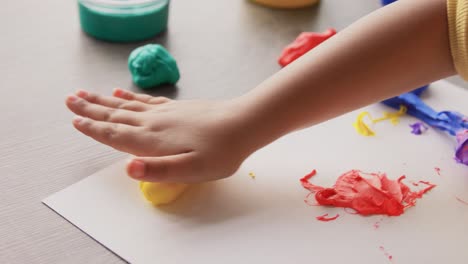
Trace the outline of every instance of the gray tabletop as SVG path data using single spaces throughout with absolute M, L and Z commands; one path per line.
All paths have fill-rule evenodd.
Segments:
M 65 96 L 79 88 L 83 88 L 109 95 L 114 87 L 119 87 L 139 91 L 131 82 L 127 66 L 127 58 L 132 49 L 145 43 L 111 44 L 95 40 L 81 32 L 78 19 L 76 1 L 55 1 L 51 0 L 31 1 L 16 0 L 3 2 L 0 11 L 0 88 L 2 92 L 0 114 L 0 263 L 115 263 L 123 261 L 42 204 L 42 199 L 123 158 L 124 154 L 97 143 L 75 131 L 70 122 L 72 116 L 63 103 Z M 162 43 L 178 60 L 182 78 L 176 87 L 162 87 L 150 93 L 179 99 L 200 98 L 225 98 L 239 95 L 253 88 L 264 79 L 279 70 L 276 60 L 283 47 L 303 31 L 322 31 L 329 27 L 342 29 L 360 17 L 379 7 L 379 0 L 323 0 L 320 6 L 296 11 L 274 10 L 255 5 L 243 0 L 220 1 L 216 0 L 190 1 L 172 1 L 168 31 L 148 42 Z M 454 78 L 455 82 L 461 84 L 461 80 Z

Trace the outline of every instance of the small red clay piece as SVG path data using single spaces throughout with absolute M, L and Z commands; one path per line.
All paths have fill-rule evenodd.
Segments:
M 284 67 L 314 48 L 337 33 L 334 28 L 330 28 L 323 33 L 311 32 L 304 32 L 299 35 L 296 40 L 287 46 L 283 51 L 281 55 L 278 60 L 278 63 L 283 67 Z
M 316 218 L 317 220 L 325 222 L 336 220 L 340 215 L 338 214 L 334 215 L 336 216 L 330 217 L 328 215 L 328 213 L 320 216 L 318 216 Z

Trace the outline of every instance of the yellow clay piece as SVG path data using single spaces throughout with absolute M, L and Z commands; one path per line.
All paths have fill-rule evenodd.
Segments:
M 384 112 L 384 113 L 383 117 L 377 119 L 373 119 L 369 112 L 361 112 L 358 116 L 356 120 L 353 124 L 356 130 L 360 135 L 367 136 L 374 136 L 375 134 L 364 121 L 364 118 L 367 116 L 373 124 L 383 121 L 388 120 L 390 120 L 393 125 L 397 125 L 399 122 L 399 117 L 405 115 L 407 111 L 406 107 L 402 105 L 400 108 L 398 112 Z
M 356 121 L 353 124 L 353 125 L 358 133 L 361 135 L 366 136 L 374 136 L 375 134 L 363 120 L 367 115 L 370 119 L 371 120 L 373 120 L 371 116 L 368 112 L 361 112 L 358 116 Z
M 313 5 L 318 3 L 320 1 L 318 0 L 251 0 L 254 2 L 267 6 L 277 8 L 299 8 Z
M 400 117 L 406 114 L 407 110 L 407 109 L 405 106 L 401 105 L 399 111 L 397 112 L 384 112 L 384 116 L 381 118 L 379 118 L 371 121 L 374 123 L 376 123 L 381 121 L 390 120 L 393 125 L 397 125 L 399 122 L 399 117 Z
M 188 184 L 176 183 L 162 183 L 144 182 L 140 182 L 140 189 L 146 199 L 155 205 L 159 205 L 168 204 L 174 201 L 181 196 L 184 191 L 188 188 Z

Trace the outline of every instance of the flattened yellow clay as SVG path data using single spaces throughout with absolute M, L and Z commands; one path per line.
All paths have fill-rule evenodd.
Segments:
M 374 136 L 375 134 L 363 120 L 366 116 L 370 116 L 369 117 L 372 122 L 372 118 L 368 112 L 363 112 L 358 115 L 357 119 L 353 125 L 358 133 L 361 135 L 366 136 Z
M 399 122 L 399 117 L 400 117 L 406 114 L 407 110 L 407 109 L 405 106 L 401 105 L 399 111 L 397 112 L 384 112 L 383 117 L 373 120 L 371 121 L 374 123 L 376 123 L 381 121 L 390 120 L 393 125 L 397 125 Z
M 360 135 L 367 136 L 375 136 L 375 133 L 370 128 L 363 120 L 366 116 L 369 117 L 370 120 L 372 124 L 387 120 L 390 120 L 393 125 L 397 125 L 399 122 L 399 117 L 405 115 L 407 111 L 406 107 L 402 105 L 400 108 L 398 112 L 384 112 L 383 117 L 377 119 L 373 119 L 371 115 L 367 112 L 361 112 L 358 116 L 356 120 L 353 124 L 356 130 Z
M 148 201 L 155 205 L 160 205 L 167 204 L 171 203 L 181 196 L 184 191 L 188 188 L 188 184 L 176 183 L 162 183 L 144 182 L 140 182 L 140 189 L 143 194 Z

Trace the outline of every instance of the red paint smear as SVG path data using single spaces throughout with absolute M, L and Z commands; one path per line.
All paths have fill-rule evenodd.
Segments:
M 417 183 L 422 183 L 429 186 L 432 186 L 433 184 L 427 181 L 423 181 L 421 180 Z
M 441 170 L 439 167 L 436 167 L 434 168 L 436 172 L 439 176 L 441 176 L 441 172 L 440 174 Z
M 333 217 L 328 217 L 328 213 L 326 214 L 325 214 L 321 216 L 317 216 L 316 218 L 317 220 L 326 222 L 335 220 L 341 215 L 337 214 Z
M 418 184 L 424 184 L 429 186 L 421 190 L 413 192 L 414 191 L 409 190 L 409 188 L 400 181 L 406 177 L 404 176 L 403 176 L 399 178 L 398 181 L 400 184 L 408 189 L 407 199 L 406 200 L 402 200 L 406 203 L 405 208 L 407 208 L 413 206 L 416 204 L 416 199 L 421 198 L 422 198 L 423 195 L 432 189 L 438 185 L 436 185 L 431 183 L 427 181 L 419 181 Z
M 316 170 L 313 170 L 313 171 L 306 175 L 302 178 L 300 180 L 302 186 L 307 189 L 313 193 L 323 190 L 325 188 L 311 184 L 309 181 L 312 177 L 316 175 Z
M 317 174 L 315 169 L 312 172 L 300 179 L 300 181 L 303 187 L 315 194 L 315 199 L 320 205 L 350 208 L 354 209 L 357 213 L 363 215 L 382 214 L 392 216 L 397 216 L 403 214 L 404 210 L 415 205 L 417 199 L 422 197 L 422 196 L 437 185 L 424 181 L 418 181 L 429 186 L 419 191 L 413 191 L 401 181 L 406 177 L 402 176 L 397 180 L 389 180 L 385 174 L 375 173 L 366 174 L 358 170 L 352 170 L 340 176 L 332 188 L 327 188 L 315 185 L 308 181 Z M 361 174 L 369 176 L 364 178 Z
M 393 256 L 388 253 L 383 246 L 378 247 L 380 248 L 380 249 L 388 259 L 391 263 L 392 262 Z
M 277 62 L 283 67 L 284 67 L 319 45 L 323 42 L 331 37 L 336 34 L 336 30 L 334 28 L 330 28 L 323 33 L 309 32 L 304 32 L 299 35 L 295 40 L 295 41 L 288 45 L 282 52 Z
M 380 219 L 374 223 L 374 228 L 377 229 L 381 226 L 380 225 L 384 219 L 385 218 L 382 218 Z
M 468 205 L 468 202 L 465 201 L 460 198 L 455 196 L 456 200 L 466 205 Z

